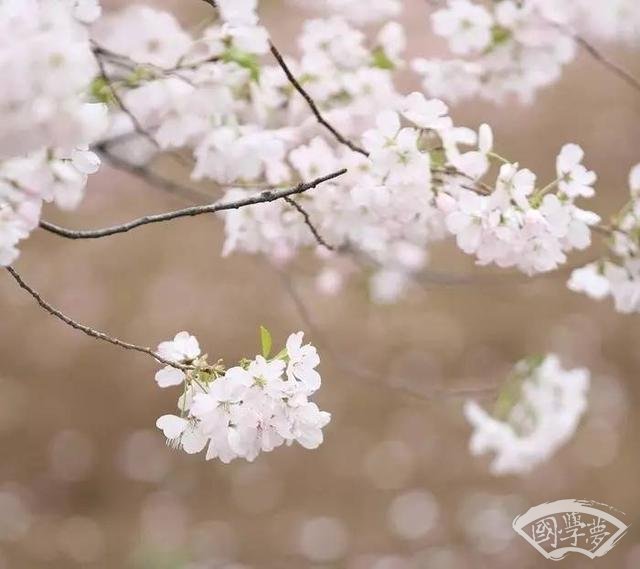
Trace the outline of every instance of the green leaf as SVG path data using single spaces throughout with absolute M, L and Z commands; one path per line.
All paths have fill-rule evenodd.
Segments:
M 531 355 L 516 363 L 499 393 L 495 404 L 493 413 L 494 417 L 500 420 L 508 420 L 510 413 L 515 406 L 521 400 L 524 382 L 534 381 L 537 370 L 544 362 L 547 356 L 541 355 Z
M 232 62 L 248 70 L 253 81 L 258 81 L 260 73 L 260 66 L 259 61 L 256 55 L 239 50 L 235 47 L 231 46 L 222 54 L 222 60 L 228 63 Z
M 372 56 L 373 55 L 372 65 L 378 68 L 388 70 L 393 70 L 395 67 L 394 63 L 392 62 L 381 47 L 378 47 L 373 50 Z
M 511 31 L 507 28 L 503 27 L 499 25 L 494 25 L 491 31 L 492 33 L 492 41 L 494 46 L 497 46 L 507 42 L 511 37 Z
M 261 343 L 262 347 L 262 353 L 263 357 L 268 358 L 271 351 L 272 345 L 272 338 L 270 333 L 268 329 L 263 326 L 260 326 Z
M 116 104 L 116 100 L 111 87 L 105 79 L 101 77 L 96 77 L 89 86 L 90 95 L 94 101 L 104 103 L 112 106 Z

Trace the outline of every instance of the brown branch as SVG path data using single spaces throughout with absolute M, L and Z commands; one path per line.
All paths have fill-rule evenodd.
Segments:
M 303 216 L 305 224 L 307 225 L 317 242 L 322 246 L 331 251 L 337 251 L 339 248 L 332 245 L 328 244 L 320 234 L 317 229 L 311 221 L 308 212 L 297 202 L 293 199 L 287 196 L 283 198 L 285 201 L 293 207 Z
M 580 46 L 595 60 L 636 90 L 640 92 L 640 80 L 635 77 L 618 64 L 611 60 L 584 38 L 578 34 L 567 31 Z
M 276 191 L 264 191 L 254 196 L 226 203 L 218 203 L 191 207 L 160 214 L 144 216 L 123 224 L 96 230 L 73 230 L 57 226 L 45 221 L 40 221 L 40 227 L 57 235 L 71 239 L 95 239 L 126 232 L 143 225 L 168 221 L 183 217 L 189 217 L 221 211 L 236 209 L 251 205 L 270 202 L 292 195 L 299 194 L 314 188 L 326 181 L 333 179 L 346 173 L 346 169 L 340 170 L 318 178 L 308 183 L 301 183 L 292 188 Z
M 272 54 L 285 74 L 290 83 L 305 100 L 319 123 L 327 129 L 334 137 L 337 141 L 355 151 L 365 156 L 369 156 L 368 152 L 342 135 L 338 130 L 325 119 L 312 98 L 301 85 L 290 70 L 281 54 L 274 44 L 270 42 L 270 50 Z
M 288 66 L 280 52 L 274 44 L 270 40 L 270 51 L 285 74 L 288 80 L 294 88 L 305 100 L 307 104 L 319 123 L 329 131 L 338 142 L 363 155 L 369 158 L 369 154 L 365 149 L 351 141 L 343 135 L 328 121 L 324 117 L 313 99 L 296 78 Z M 478 182 L 467 176 L 453 167 L 449 167 L 447 173 L 460 175 L 468 178 L 477 183 Z M 479 185 L 482 191 L 478 193 L 491 193 L 483 184 L 479 183 Z M 203 0 L 215 8 L 216 6 L 214 0 Z
M 150 348 L 141 346 L 120 340 L 107 334 L 80 323 L 74 320 L 57 309 L 44 300 L 37 291 L 36 291 L 25 282 L 17 271 L 11 266 L 7 266 L 6 269 L 22 289 L 29 293 L 43 309 L 71 327 L 93 338 L 107 342 L 122 348 L 143 353 L 166 365 L 182 370 L 188 370 L 192 367 L 179 363 L 170 361 L 164 358 Z
M 438 389 L 429 393 L 409 384 L 406 379 L 395 386 L 385 382 L 386 374 L 371 370 L 363 366 L 354 364 L 336 351 L 316 324 L 291 278 L 285 271 L 276 268 L 284 288 L 296 309 L 301 320 L 333 361 L 337 368 L 346 373 L 348 378 L 357 378 L 367 382 L 372 386 L 393 391 L 417 401 L 423 401 L 446 397 L 446 398 L 491 395 L 497 391 L 498 386 L 490 385 L 456 389 Z
M 585 38 L 571 29 L 567 26 L 547 20 L 549 24 L 559 30 L 566 35 L 570 37 L 581 47 L 595 60 L 636 90 L 640 92 L 640 80 L 635 77 L 618 64 L 611 60 Z
M 139 178 L 156 187 L 173 195 L 177 195 L 191 201 L 202 202 L 202 200 L 211 201 L 211 195 L 200 190 L 180 184 L 157 174 L 150 168 L 146 166 L 135 165 L 119 157 L 111 152 L 107 144 L 99 144 L 96 149 L 105 160 L 113 167 L 128 173 Z
M 97 62 L 100 72 L 101 78 L 106 82 L 113 97 L 121 109 L 131 120 L 136 132 L 148 140 L 157 148 L 159 148 L 159 144 L 142 126 L 137 118 L 124 102 L 122 98 L 118 93 L 116 89 L 112 84 L 110 79 L 106 71 L 106 68 L 98 51 L 94 50 L 94 56 Z

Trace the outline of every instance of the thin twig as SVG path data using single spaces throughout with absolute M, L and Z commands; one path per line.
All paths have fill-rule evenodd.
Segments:
M 270 42 L 270 50 L 274 57 L 292 85 L 296 90 L 305 100 L 319 123 L 327 129 L 334 137 L 339 142 L 352 150 L 365 156 L 369 156 L 368 152 L 345 137 L 326 120 L 318 108 L 315 102 L 298 81 L 290 70 L 281 54 L 274 44 Z
M 490 195 L 493 191 L 491 187 L 484 183 L 463 172 L 452 166 L 446 166 L 444 167 L 432 167 L 431 169 L 432 173 L 453 176 L 459 176 L 464 178 L 475 184 L 475 186 L 471 186 L 460 184 L 459 185 L 464 188 L 477 193 L 485 195 Z M 435 182 L 445 183 L 444 181 L 436 177 Z
M 637 91 L 640 91 L 640 80 L 635 77 L 618 64 L 611 60 L 585 38 L 571 29 L 567 26 L 547 20 L 549 24 L 553 26 L 566 35 L 570 37 L 592 57 L 596 61 L 605 67 Z
M 296 78 L 288 66 L 282 55 L 275 45 L 270 40 L 270 51 L 285 74 L 288 80 L 294 88 L 305 100 L 307 104 L 319 123 L 329 131 L 337 141 L 354 151 L 363 155 L 369 158 L 369 154 L 365 149 L 351 141 L 342 134 L 328 121 L 324 117 L 313 99 Z M 456 169 L 451 167 L 447 173 L 452 174 L 456 174 L 470 178 Z M 491 193 L 481 184 L 483 191 L 479 193 Z M 213 0 L 203 0 L 206 2 L 215 7 Z M 470 179 L 477 183 L 476 181 L 471 178 Z
M 104 341 L 125 349 L 132 350 L 151 356 L 156 360 L 166 365 L 183 370 L 190 370 L 190 366 L 170 361 L 164 358 L 150 348 L 141 346 L 120 340 L 107 334 L 80 323 L 74 320 L 57 309 L 44 300 L 37 291 L 36 291 L 24 281 L 18 272 L 11 266 L 7 266 L 6 269 L 15 280 L 21 288 L 28 292 L 44 310 L 51 314 L 71 327 L 82 332 L 90 337 Z
M 227 210 L 238 209 L 246 206 L 270 202 L 292 195 L 299 194 L 314 188 L 326 181 L 333 179 L 346 173 L 346 169 L 340 170 L 318 178 L 308 183 L 301 183 L 292 188 L 276 191 L 264 191 L 254 196 L 230 202 L 195 206 L 160 214 L 144 216 L 123 224 L 96 230 L 73 230 L 61 227 L 45 221 L 40 221 L 40 227 L 55 234 L 71 239 L 94 239 L 127 232 L 139 226 L 168 221 L 183 217 L 190 217 Z
M 489 395 L 495 393 L 499 386 L 493 385 L 456 389 L 442 389 L 429 393 L 410 385 L 405 381 L 395 385 L 391 385 L 385 382 L 386 374 L 375 372 L 362 366 L 353 364 L 336 352 L 325 336 L 316 324 L 303 300 L 297 290 L 289 274 L 282 270 L 276 268 L 284 288 L 295 307 L 301 320 L 314 337 L 317 338 L 322 347 L 329 355 L 338 369 L 342 370 L 350 377 L 356 377 L 367 382 L 371 385 L 381 388 L 392 390 L 417 401 L 424 401 L 442 397 L 466 397 L 472 395 Z
M 619 65 L 611 60 L 583 37 L 575 33 L 566 30 L 574 39 L 591 57 L 604 66 L 633 88 L 640 92 L 640 81 Z
M 212 196 L 207 193 L 197 189 L 180 184 L 157 174 L 153 170 L 146 166 L 141 166 L 133 164 L 119 157 L 112 152 L 106 144 L 100 144 L 96 148 L 102 157 L 114 167 L 128 173 L 140 178 L 152 185 L 157 187 L 171 194 L 180 196 L 191 201 L 202 202 L 202 200 L 210 201 Z
M 297 210 L 303 217 L 305 223 L 308 227 L 316 240 L 320 245 L 331 251 L 335 251 L 339 248 L 329 244 L 328 244 L 311 221 L 308 212 L 297 202 L 293 199 L 289 197 L 285 197 L 284 200 Z
M 325 127 L 334 137 L 338 142 L 363 155 L 369 158 L 369 153 L 363 148 L 352 142 L 343 135 L 328 121 L 323 116 L 314 100 L 302 86 L 295 77 L 286 63 L 283 57 L 274 44 L 270 42 L 270 50 L 287 77 L 291 84 L 305 100 L 319 123 Z M 483 184 L 458 170 L 457 168 L 450 166 L 444 170 L 446 174 L 463 176 L 478 184 L 478 188 L 473 188 L 479 193 L 491 193 L 491 190 Z M 434 168 L 434 172 L 439 170 Z
M 142 126 L 137 118 L 128 107 L 118 93 L 116 89 L 112 84 L 110 79 L 106 71 L 106 68 L 102 59 L 97 51 L 93 52 L 99 68 L 101 77 L 107 84 L 113 97 L 121 109 L 130 119 L 136 132 L 148 140 L 157 148 L 159 148 L 159 144 Z

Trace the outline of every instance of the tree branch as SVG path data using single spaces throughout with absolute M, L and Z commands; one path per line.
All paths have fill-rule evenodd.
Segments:
M 117 156 L 110 151 L 108 145 L 103 143 L 95 147 L 104 159 L 117 169 L 126 172 L 143 180 L 152 185 L 161 189 L 171 194 L 180 196 L 191 201 L 202 202 L 202 200 L 210 201 L 212 196 L 206 192 L 180 184 L 157 174 L 153 170 L 146 166 L 141 166 L 133 164 Z
M 93 53 L 98 65 L 101 77 L 107 84 L 113 97 L 124 113 L 128 115 L 133 125 L 135 131 L 153 144 L 156 148 L 160 148 L 158 142 L 144 129 L 135 115 L 131 111 L 121 98 L 116 89 L 112 84 L 110 78 L 106 72 L 106 68 L 97 50 L 94 50 Z
M 305 100 L 319 123 L 327 129 L 334 137 L 337 141 L 355 151 L 365 156 L 369 156 L 368 152 L 345 137 L 324 118 L 313 99 L 306 91 L 298 81 L 290 70 L 281 54 L 274 44 L 270 42 L 270 51 L 287 77 L 290 83 Z
M 619 65 L 608 58 L 594 46 L 583 37 L 575 33 L 568 32 L 579 45 L 595 60 L 604 66 L 621 79 L 637 91 L 640 91 L 640 81 Z
M 493 395 L 497 390 L 498 386 L 494 385 L 489 385 L 455 389 L 451 388 L 440 388 L 429 393 L 405 380 L 401 381 L 397 384 L 391 385 L 386 381 L 387 375 L 383 373 L 375 372 L 363 366 L 354 364 L 336 351 L 316 324 L 302 298 L 288 273 L 283 270 L 274 267 L 280 277 L 284 289 L 287 293 L 306 328 L 318 339 L 319 343 L 333 361 L 337 368 L 346 373 L 348 378 L 357 378 L 367 382 L 372 386 L 393 391 L 417 401 L 424 401 L 439 398 L 447 398 L 489 395 Z
M 57 235 L 71 239 L 94 239 L 127 232 L 139 226 L 167 221 L 183 217 L 189 217 L 221 211 L 235 209 L 251 205 L 270 202 L 292 195 L 299 194 L 314 188 L 322 183 L 333 179 L 346 173 L 347 169 L 342 169 L 306 183 L 301 183 L 292 188 L 275 191 L 264 191 L 254 196 L 226 203 L 219 203 L 190 207 L 161 214 L 144 216 L 123 224 L 96 230 L 73 230 L 61 227 L 45 221 L 40 221 L 40 227 Z
M 293 199 L 287 196 L 287 197 L 282 198 L 293 207 L 303 216 L 305 224 L 307 225 L 317 242 L 322 246 L 331 251 L 336 251 L 340 248 L 334 246 L 327 243 L 313 224 L 310 219 L 308 212 L 297 202 Z
M 6 269 L 22 289 L 29 293 L 43 309 L 71 327 L 82 332 L 90 337 L 110 343 L 118 347 L 143 353 L 166 365 L 182 370 L 190 370 L 190 366 L 170 361 L 164 358 L 150 348 L 141 346 L 120 340 L 107 334 L 80 323 L 74 320 L 57 309 L 44 300 L 38 293 L 25 282 L 17 271 L 11 266 L 7 266 Z

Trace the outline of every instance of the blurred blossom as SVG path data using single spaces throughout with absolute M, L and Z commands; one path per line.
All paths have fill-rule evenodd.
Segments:
M 167 452 L 167 448 L 162 439 L 156 432 L 148 430 L 139 430 L 130 434 L 122 444 L 118 453 L 118 465 L 123 474 L 131 479 L 148 482 L 156 482 L 162 480 L 170 469 L 171 455 Z
M 310 319 L 324 338 L 354 370 L 379 374 L 374 387 L 328 357 L 321 363 L 330 378 L 322 401 L 338 420 L 319 455 L 289 452 L 228 469 L 176 458 L 153 427 L 149 383 L 135 381 L 149 372 L 145 358 L 85 339 L 42 312 L 6 279 L 0 278 L 3 339 L 0 372 L 0 436 L 6 453 L 0 464 L 0 569 L 477 569 L 545 569 L 549 565 L 514 534 L 511 520 L 532 505 L 561 496 L 601 499 L 633 515 L 637 513 L 638 421 L 639 320 L 614 314 L 613 308 L 562 290 L 565 278 L 560 273 L 522 284 L 506 271 L 477 267 L 445 244 L 428 249 L 435 266 L 408 278 L 392 264 L 374 275 L 373 297 L 384 302 L 405 295 L 394 307 L 371 306 L 368 292 L 350 282 L 360 263 L 320 248 L 287 267 L 298 278 Z M 136 342 L 153 343 L 170 330 L 192 327 L 206 336 L 211 358 L 231 358 L 259 348 L 250 331 L 262 322 L 279 333 L 300 321 L 286 289 L 262 262 L 246 255 L 219 259 L 223 229 L 221 220 L 205 216 L 201 220 L 160 225 L 130 236 L 75 244 L 36 231 L 20 262 L 44 297 L 76 318 Z M 469 430 L 452 390 L 497 385 L 513 358 L 548 347 L 568 357 L 572 365 L 590 367 L 594 372 L 588 411 L 571 444 L 531 476 L 495 480 L 482 474 L 481 460 L 474 464 L 465 448 Z M 598 211 L 611 212 L 627 195 L 623 178 L 638 155 L 637 99 L 584 57 L 556 90 L 528 109 L 472 103 L 454 109 L 470 124 L 493 123 L 501 151 L 517 150 L 524 167 L 546 164 L 569 130 L 584 145 L 600 178 Z M 69 227 L 98 227 L 188 204 L 106 164 L 94 177 L 82 210 L 72 216 L 51 211 L 44 216 Z M 356 11 L 369 21 L 377 6 L 399 4 L 410 35 L 408 58 L 431 53 L 435 39 L 428 31 L 427 2 L 390 0 L 305 0 L 307 17 L 322 18 L 321 4 L 343 19 Z M 324 57 L 296 65 L 296 56 L 305 56 L 293 38 L 302 27 L 302 16 L 284 0 L 259 2 L 261 15 L 299 77 L 307 65 L 323 67 Z M 270 58 L 251 88 L 273 91 L 274 104 L 289 90 L 294 96 L 286 112 L 312 134 L 332 142 Z M 158 149 L 138 137 L 110 147 L 124 160 L 154 168 L 162 175 L 189 184 L 189 172 L 171 155 L 149 162 Z M 140 0 L 171 12 L 189 29 L 211 11 L 203 1 Z M 619 569 L 639 569 L 640 549 L 629 533 L 606 565 Z M 329 118 L 355 141 L 362 116 L 355 120 L 337 106 Z M 640 0 L 579 0 L 598 14 L 614 4 L 640 5 Z M 411 250 L 397 249 L 392 258 L 413 271 L 423 260 Z M 640 60 L 630 48 L 612 55 L 640 77 Z M 380 68 L 350 84 L 349 78 L 335 88 L 375 87 Z M 469 285 L 449 286 L 436 280 L 441 275 L 471 275 Z M 583 556 L 570 556 L 558 569 L 592 566 Z M 198 184 L 215 201 L 223 196 L 217 183 Z M 105 12 L 133 4 L 125 0 L 102 0 Z M 274 259 L 289 260 L 293 249 L 275 244 Z M 498 389 L 477 394 L 491 408 Z M 110 68 L 126 89 L 127 73 L 117 65 Z M 358 40 L 360 31 L 351 31 L 333 45 Z M 331 195 L 324 186 L 300 199 Z M 292 218 L 306 240 L 309 232 L 296 214 Z M 133 548 L 142 554 L 132 566 L 125 559 Z M 27 488 L 2 486 L 6 479 L 18 480 Z M 59 431 L 72 415 L 76 430 Z M 363 31 L 371 39 L 379 32 L 377 24 Z M 118 119 L 128 131 L 131 120 L 122 112 Z M 567 4 L 557 0 L 537 0 L 536 5 Z M 253 0 L 228 0 L 227 4 L 250 5 Z M 142 101 L 143 116 L 155 100 Z M 311 76 L 306 86 L 324 86 Z M 520 4 L 485 1 L 483 5 Z
M 26 505 L 19 495 L 9 490 L 0 490 L 0 540 L 13 541 L 18 540 L 26 534 L 31 524 L 31 515 Z
M 332 268 L 325 268 L 316 276 L 316 289 L 323 294 L 332 296 L 338 294 L 342 290 L 344 282 L 344 275 L 337 270 Z
M 399 489 L 406 485 L 414 472 L 414 459 L 411 450 L 404 442 L 397 440 L 389 440 L 381 442 L 373 447 L 365 457 L 364 466 L 365 473 L 371 482 L 379 489 Z
M 412 490 L 396 497 L 392 502 L 388 511 L 388 525 L 394 534 L 404 539 L 419 539 L 423 537 L 435 526 L 438 516 L 438 507 L 434 497 L 431 493 L 425 490 Z
M 65 430 L 57 433 L 52 440 L 49 446 L 49 454 L 50 468 L 53 475 L 58 479 L 71 482 L 82 480 L 88 477 L 93 465 L 93 444 L 90 438 L 82 433 L 74 430 Z
M 282 497 L 283 487 L 281 480 L 276 477 L 265 462 L 257 462 L 241 466 L 232 478 L 231 492 L 235 504 L 243 511 L 253 514 L 265 513 L 275 508 Z
M 57 532 L 57 538 L 58 550 L 72 560 L 82 564 L 94 562 L 100 559 L 104 554 L 105 550 L 104 535 L 102 529 L 94 520 L 84 517 L 73 517 L 63 521 L 60 525 Z
M 348 547 L 348 535 L 347 530 L 342 522 L 336 518 L 328 517 L 318 517 L 305 520 L 300 527 L 298 538 L 298 550 L 304 557 L 313 562 L 327 562 L 336 561 L 342 558 L 346 554 Z
M 183 504 L 175 495 L 165 492 L 156 492 L 148 496 L 143 506 L 141 514 L 141 531 L 143 542 L 165 550 L 175 549 L 186 541 L 188 526 L 188 514 Z

